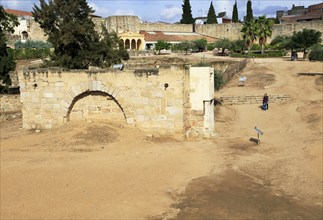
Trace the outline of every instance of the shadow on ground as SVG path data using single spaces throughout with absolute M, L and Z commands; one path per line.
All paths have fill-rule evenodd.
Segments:
M 181 195 L 182 199 L 172 207 L 180 211 L 174 219 L 222 219 L 270 219 L 274 220 L 281 219 L 322 219 L 322 207 L 313 206 L 309 206 L 297 200 L 285 195 L 274 194 L 270 188 L 256 182 L 250 177 L 244 175 L 232 170 L 228 170 L 224 174 L 217 176 L 203 177 L 195 179 L 187 186 L 185 194 Z

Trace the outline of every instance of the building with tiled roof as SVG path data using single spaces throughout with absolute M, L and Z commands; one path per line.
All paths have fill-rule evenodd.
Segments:
M 32 17 L 32 13 L 30 12 L 18 10 L 10 9 L 5 9 L 5 12 L 9 14 L 12 14 L 18 17 Z
M 144 37 L 145 45 L 145 49 L 153 48 L 157 41 L 162 40 L 166 41 L 172 44 L 176 44 L 185 41 L 191 41 L 201 39 L 206 39 L 208 43 L 212 43 L 218 40 L 218 39 L 213 37 L 207 36 L 192 32 L 176 32 L 156 31 L 149 31 L 141 30 L 140 32 Z

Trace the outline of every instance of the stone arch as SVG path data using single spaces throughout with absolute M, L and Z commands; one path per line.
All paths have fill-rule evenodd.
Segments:
M 137 46 L 138 51 L 141 47 L 142 41 L 139 39 L 138 38 L 137 45 Z
M 22 40 L 24 41 L 28 39 L 28 35 L 29 36 L 27 31 L 23 31 L 22 34 Z
M 130 49 L 130 41 L 131 40 L 127 39 L 125 41 L 125 49 Z
M 124 49 L 125 47 L 125 43 L 123 39 L 120 39 L 119 45 L 120 47 L 120 43 L 123 47 Z
M 137 49 L 136 46 L 136 42 L 133 38 L 131 41 L 131 49 Z
M 134 120 L 132 119 L 134 118 L 130 111 L 125 107 L 124 98 L 120 97 L 120 93 L 119 89 L 115 87 L 111 84 L 106 84 L 100 81 L 90 81 L 88 82 L 83 82 L 76 85 L 70 88 L 69 91 L 64 94 L 64 98 L 61 103 L 63 107 L 63 121 L 68 122 L 70 119 L 70 114 L 76 102 L 83 98 L 93 94 L 103 96 L 109 98 L 109 100 L 112 100 L 117 104 L 121 111 L 127 124 L 132 124 Z

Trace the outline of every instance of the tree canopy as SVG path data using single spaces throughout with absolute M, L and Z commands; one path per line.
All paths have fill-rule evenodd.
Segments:
M 2 83 L 0 83 L 0 93 L 6 92 L 8 90 L 8 86 L 11 85 L 11 79 L 9 73 L 11 71 L 15 69 L 16 64 L 13 58 L 11 53 L 9 53 L 6 43 L 6 40 L 5 33 L 13 33 L 14 31 L 14 27 L 19 25 L 18 20 L 14 15 L 9 14 L 5 12 L 3 6 L 0 5 L 0 81 L 2 81 Z
M 247 11 L 245 21 L 247 22 L 253 20 L 253 15 L 252 4 L 251 0 L 248 0 L 247 5 Z
M 222 53 L 223 54 L 225 53 L 225 49 L 231 49 L 233 45 L 233 43 L 227 38 L 222 39 L 220 40 L 215 43 L 215 47 L 223 49 L 222 50 L 221 54 Z
M 115 62 L 114 56 L 120 53 L 111 53 L 111 49 L 107 52 L 101 48 L 108 48 L 102 44 L 107 41 L 106 37 L 113 37 L 114 35 L 107 34 L 100 40 L 99 34 L 95 30 L 95 26 L 90 16 L 94 12 L 85 0 L 52 0 L 50 1 L 40 0 L 40 8 L 35 4 L 32 12 L 33 16 L 48 37 L 48 41 L 54 46 L 54 53 L 51 58 L 51 61 L 47 64 L 54 66 L 59 66 L 74 69 L 80 69 L 87 68 L 91 65 L 97 65 L 101 66 L 110 65 L 114 60 Z M 120 49 L 114 47 L 112 51 Z M 118 38 L 113 40 L 118 42 Z
M 205 23 L 210 24 L 216 24 L 218 23 L 217 20 L 215 11 L 213 5 L 213 3 L 211 2 L 208 13 L 207 18 L 207 22 Z
M 171 45 L 169 42 L 162 40 L 158 40 L 155 46 L 155 48 L 158 52 L 159 54 L 161 50 L 166 49 L 166 50 L 170 49 Z
M 304 54 L 302 58 L 306 59 L 307 53 L 307 48 L 308 48 L 313 45 L 317 44 L 321 42 L 321 37 L 322 33 L 318 31 L 311 29 L 303 29 L 303 30 L 298 32 L 294 32 L 293 37 L 292 35 L 291 40 L 296 47 L 303 49 Z
M 232 18 L 232 22 L 236 23 L 237 22 L 239 21 L 238 14 L 237 3 L 235 0 L 235 3 L 233 7 Z
M 264 46 L 267 41 L 267 38 L 272 36 L 272 29 L 274 22 L 273 20 L 265 18 L 267 17 L 265 16 L 260 16 L 256 21 L 255 23 L 256 27 L 255 33 L 259 40 L 259 44 L 261 45 L 262 49 L 262 55 L 264 52 Z
M 257 27 L 254 20 L 252 20 L 248 22 L 245 22 L 243 26 L 241 31 L 243 34 L 243 38 L 245 41 L 246 45 L 248 48 L 248 52 L 250 55 L 250 49 L 252 44 L 256 39 L 256 29 Z
M 193 24 L 194 20 L 192 14 L 190 2 L 189 0 L 184 0 L 182 7 L 183 13 L 182 15 L 182 19 L 180 21 L 181 24 Z

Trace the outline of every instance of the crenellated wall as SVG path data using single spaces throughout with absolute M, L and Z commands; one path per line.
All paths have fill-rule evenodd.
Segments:
M 97 31 L 101 32 L 101 24 L 105 25 L 109 31 L 114 31 L 118 33 L 127 33 L 125 32 L 139 33 L 140 30 L 151 31 L 183 32 L 193 32 L 193 25 L 189 24 L 175 24 L 155 23 L 141 22 L 137 16 L 110 16 L 106 18 L 93 18 Z M 207 25 L 197 24 L 195 26 L 195 32 L 199 34 L 213 37 L 221 39 L 226 38 L 231 40 L 242 39 L 241 31 L 242 27 L 242 23 L 224 23 L 222 24 L 205 24 Z M 274 37 L 281 35 L 291 36 L 294 31 L 300 31 L 306 28 L 309 29 L 313 29 L 319 31 L 323 33 L 323 21 L 311 21 L 307 22 L 287 24 L 277 24 L 273 26 L 273 31 L 271 39 L 267 39 L 269 43 Z M 34 40 L 41 40 L 46 41 L 47 39 L 43 32 L 38 23 L 31 19 L 32 20 L 28 20 L 29 27 L 28 29 L 29 39 Z M 323 41 L 323 34 L 322 39 Z

